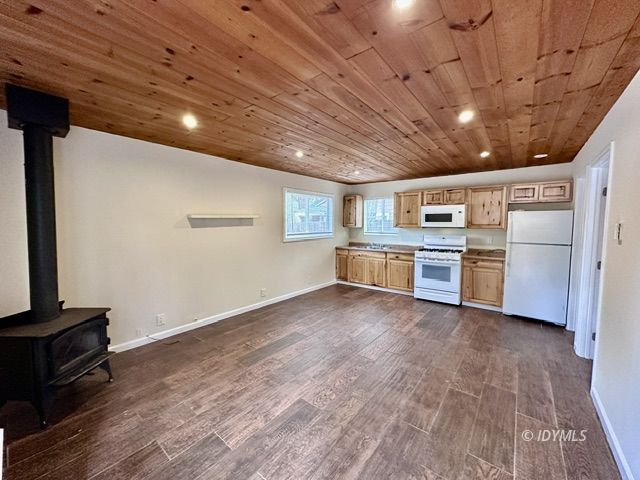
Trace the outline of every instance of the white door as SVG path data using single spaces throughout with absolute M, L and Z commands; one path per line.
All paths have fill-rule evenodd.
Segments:
M 557 211 L 517 211 L 509 212 L 507 241 L 514 243 L 543 244 L 570 245 L 572 242 L 573 220 L 573 210 L 559 210 Z
M 569 279 L 571 246 L 558 245 L 508 244 L 507 249 L 503 307 L 503 313 L 538 319 L 562 325 L 566 324 L 566 315 Z

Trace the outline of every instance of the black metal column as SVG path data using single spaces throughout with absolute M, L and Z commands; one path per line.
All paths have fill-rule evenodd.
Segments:
M 25 166 L 27 225 L 31 311 L 33 322 L 45 322 L 59 316 L 57 269 L 56 227 L 52 135 L 50 131 L 40 126 L 27 124 L 23 126 Z

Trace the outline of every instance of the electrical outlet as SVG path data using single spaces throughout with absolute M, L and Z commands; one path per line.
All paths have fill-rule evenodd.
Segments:
M 144 336 L 143 331 L 142 329 L 136 329 L 135 333 L 137 338 L 140 338 Z
M 162 313 L 163 314 L 157 314 L 156 317 L 156 326 L 162 326 L 166 325 L 166 314 Z
M 261 288 L 260 291 L 260 296 L 262 297 L 266 297 L 267 293 L 267 292 L 266 288 Z

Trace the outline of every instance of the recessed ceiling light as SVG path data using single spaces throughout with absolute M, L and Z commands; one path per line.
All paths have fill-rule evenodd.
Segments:
M 399 9 L 404 9 L 410 7 L 414 2 L 414 0 L 393 0 L 392 4 L 394 8 Z
M 182 121 L 185 126 L 189 129 L 193 129 L 198 126 L 198 122 L 195 116 L 191 114 L 186 114 L 182 117 Z
M 354 170 L 354 175 L 359 175 L 360 173 L 359 169 L 358 171 L 357 169 L 355 172 Z
M 490 152 L 488 151 L 484 151 L 480 153 L 480 157 L 482 158 L 486 158 L 490 156 Z
M 464 110 L 459 114 L 458 118 L 461 123 L 467 123 L 472 120 L 474 116 L 474 112 L 471 110 Z
M 296 150 L 295 156 L 299 158 L 301 158 L 305 155 L 304 154 L 302 151 L 298 150 L 297 152 Z
M 547 155 L 549 154 L 545 153 L 534 154 L 534 158 L 539 159 L 545 158 L 549 156 Z

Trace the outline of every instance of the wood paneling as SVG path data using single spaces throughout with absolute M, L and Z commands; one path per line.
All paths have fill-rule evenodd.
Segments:
M 422 0 L 405 9 L 395 9 L 391 0 L 265 0 L 177 1 L 17 0 L 0 4 L 0 84 L 12 82 L 70 98 L 72 124 L 219 156 L 241 162 L 349 183 L 391 180 L 570 161 L 640 67 L 640 4 L 635 0 Z M 199 119 L 199 126 L 191 132 L 182 127 L 181 116 L 189 111 Z M 456 115 L 467 108 L 477 112 L 473 121 L 461 126 Z M 533 159 L 534 153 L 550 153 L 547 159 Z M 488 158 L 478 157 L 483 149 L 492 152 Z

